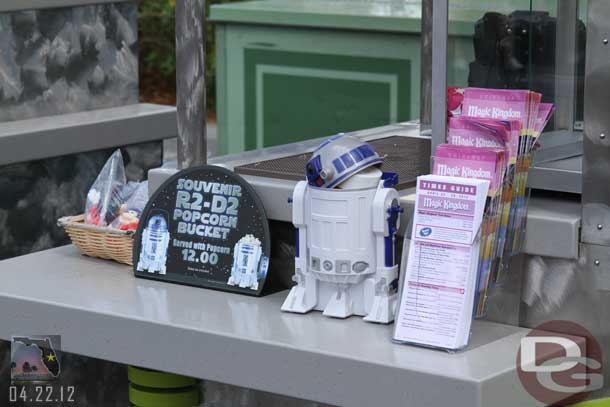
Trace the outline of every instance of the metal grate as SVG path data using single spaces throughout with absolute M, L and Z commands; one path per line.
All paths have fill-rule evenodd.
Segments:
M 385 138 L 379 139 L 368 142 L 373 146 L 380 156 L 384 158 L 384 162 L 381 168 L 384 171 L 397 173 L 399 178 L 398 190 L 415 186 L 417 176 L 430 173 L 431 144 L 429 139 L 395 136 Z M 236 167 L 234 172 L 244 175 L 250 175 L 271 178 L 300 181 L 305 178 L 305 166 L 312 153 L 307 153 L 258 162 Z

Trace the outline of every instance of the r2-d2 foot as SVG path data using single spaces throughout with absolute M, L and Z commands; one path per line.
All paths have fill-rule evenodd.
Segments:
M 336 286 L 335 291 L 326 305 L 323 312 L 324 316 L 339 318 L 346 318 L 354 314 L 353 307 L 353 301 L 351 297 L 349 287 L 345 284 L 340 284 Z
M 396 309 L 398 296 L 395 289 L 391 286 L 388 278 L 382 277 L 375 285 L 375 295 L 368 314 L 363 319 L 368 322 L 385 323 L 393 322 Z M 395 277 L 390 281 L 396 282 L 398 267 L 396 266 L 382 274 L 389 274 L 389 277 Z
M 282 307 L 283 312 L 306 313 L 313 309 L 323 312 L 325 316 L 340 318 L 358 315 L 371 322 L 388 323 L 393 321 L 396 302 L 396 292 L 397 267 L 395 263 L 394 241 L 399 221 L 400 206 L 398 193 L 393 187 L 397 182 L 397 174 L 381 172 L 377 167 L 383 161 L 371 145 L 355 137 L 339 135 L 325 141 L 314 153 L 306 168 L 306 181 L 298 182 L 293 194 L 293 222 L 297 229 L 297 254 L 294 280 L 298 283 L 291 290 Z
M 282 311 L 304 314 L 312 310 L 316 306 L 318 293 L 317 287 L 318 281 L 310 275 L 306 275 L 299 266 L 299 260 L 297 257 L 296 261 L 295 274 L 292 279 L 298 284 L 292 287 L 281 308 Z

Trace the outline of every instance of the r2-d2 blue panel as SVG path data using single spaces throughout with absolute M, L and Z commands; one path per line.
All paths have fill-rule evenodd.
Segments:
M 348 136 L 340 135 L 331 138 L 320 145 L 314 152 L 306 166 L 306 177 L 310 186 L 321 188 L 333 188 L 357 173 L 365 169 L 382 163 L 382 159 L 370 144 L 353 136 Z
M 235 245 L 233 254 L 234 260 L 230 278 L 227 282 L 228 285 L 237 286 L 244 288 L 249 288 L 253 290 L 258 290 L 259 269 L 259 265 L 261 261 L 262 253 L 262 246 L 260 240 L 251 235 L 246 235 Z
M 167 251 L 170 239 L 167 222 L 164 216 L 160 214 L 156 214 L 149 219 L 147 226 L 143 231 L 142 244 L 142 248 L 137 267 L 137 271 L 147 271 L 150 273 L 166 274 L 166 269 Z

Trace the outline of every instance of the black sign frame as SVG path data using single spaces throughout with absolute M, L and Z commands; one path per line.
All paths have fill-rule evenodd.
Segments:
M 271 241 L 269 224 L 262 201 L 252 186 L 242 177 L 223 167 L 210 165 L 204 165 L 181 170 L 164 182 L 154 193 L 149 200 L 143 212 L 134 238 L 133 251 L 133 270 L 136 277 L 255 296 L 260 296 L 268 292 L 266 285 L 271 247 Z M 190 223 L 194 222 L 180 222 L 175 219 L 178 193 L 184 191 L 185 181 L 179 189 L 180 180 L 202 181 L 227 187 L 226 191 L 237 193 L 238 185 L 241 189 L 241 195 L 236 198 L 240 201 L 236 209 L 234 204 L 232 210 L 237 210 L 235 217 L 229 216 L 225 226 L 235 223 L 236 227 L 220 228 L 222 233 L 231 237 L 223 242 L 216 237 L 212 238 L 193 235 L 189 236 L 177 231 L 180 223 Z M 227 276 L 228 260 L 226 250 L 230 249 L 232 256 L 235 256 L 235 243 L 243 241 L 244 236 L 252 234 L 261 243 L 260 258 L 257 267 L 257 290 L 250 286 L 243 288 L 238 285 L 229 285 Z M 141 270 L 140 260 L 154 258 L 154 254 L 148 257 L 142 255 L 144 233 L 146 228 L 163 231 L 164 226 L 161 218 L 165 218 L 165 228 L 168 235 L 162 240 L 155 240 L 150 231 L 146 233 L 147 242 L 156 241 L 146 247 L 160 248 L 157 242 L 165 243 L 165 274 L 161 273 L 149 264 Z M 211 196 L 215 202 L 217 197 L 226 195 L 212 192 L 198 191 L 204 200 L 198 200 L 199 207 L 211 210 L 214 204 L 205 198 Z M 245 253 L 251 253 L 252 246 L 257 253 L 256 245 L 246 243 L 240 247 L 245 247 Z M 212 253 L 216 253 L 216 257 L 223 261 L 221 265 L 211 263 Z M 194 209 L 192 213 L 199 212 L 199 217 L 208 212 Z M 246 255 L 239 258 L 247 263 Z M 242 236 L 237 242 L 235 235 Z M 207 257 L 202 253 L 208 253 Z M 201 263 L 205 259 L 207 263 Z

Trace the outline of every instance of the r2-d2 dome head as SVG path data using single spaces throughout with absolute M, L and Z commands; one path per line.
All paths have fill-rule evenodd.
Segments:
M 168 231 L 166 219 L 161 215 L 157 214 L 157 215 L 152 216 L 149 221 L 148 226 L 149 230 L 150 230 L 156 233 L 164 233 Z
M 322 143 L 314 152 L 311 158 L 306 165 L 306 175 L 309 185 L 321 188 L 333 188 L 342 182 L 365 169 L 382 163 L 382 159 L 370 144 L 355 137 L 340 134 L 329 139 Z

